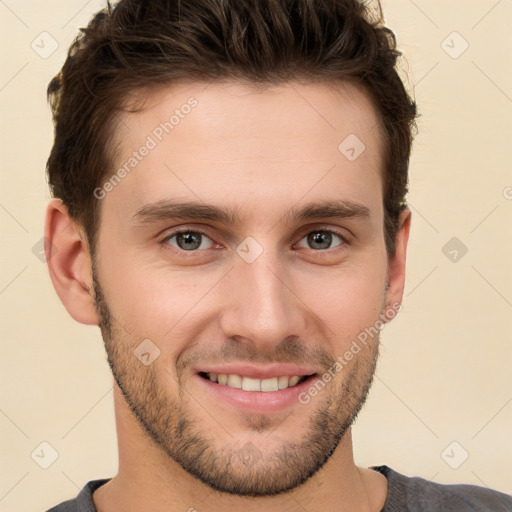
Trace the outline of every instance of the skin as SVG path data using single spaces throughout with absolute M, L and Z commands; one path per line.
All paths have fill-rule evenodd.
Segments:
M 84 234 L 58 198 L 49 203 L 46 222 L 47 258 L 53 283 L 68 312 L 79 322 L 100 326 L 115 379 L 114 398 L 119 450 L 119 474 L 93 494 L 99 512 L 195 510 L 294 511 L 303 510 L 380 511 L 387 496 L 387 481 L 382 474 L 354 465 L 350 426 L 365 400 L 375 369 L 379 340 L 375 335 L 308 404 L 295 403 L 271 414 L 242 411 L 206 393 L 196 373 L 203 364 L 226 362 L 286 362 L 309 365 L 322 375 L 364 329 L 372 326 L 402 299 L 411 211 L 401 213 L 395 253 L 388 258 L 383 238 L 382 139 L 377 115 L 367 96 L 350 84 L 291 83 L 257 89 L 235 82 L 209 84 L 193 83 L 176 85 L 144 95 L 145 109 L 124 116 L 116 131 L 119 167 L 136 151 L 159 124 L 193 95 L 199 104 L 100 201 L 101 217 L 96 253 L 92 259 Z M 172 199 L 210 204 L 237 211 L 241 219 L 235 224 L 205 219 L 176 219 L 163 215 L 149 221 L 136 215 L 144 206 Z M 367 207 L 368 216 L 283 220 L 289 209 L 328 200 L 350 201 Z M 185 251 L 172 234 L 176 228 L 207 233 L 198 249 Z M 356 160 L 350 162 L 337 148 L 349 134 L 356 134 L 366 148 Z M 264 250 L 254 262 L 248 264 L 235 250 L 250 235 Z M 160 350 L 159 357 L 146 367 L 132 352 L 147 338 Z M 322 249 L 307 236 L 321 229 L 334 232 Z

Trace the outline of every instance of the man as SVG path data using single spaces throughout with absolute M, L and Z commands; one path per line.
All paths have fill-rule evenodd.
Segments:
M 55 119 L 55 143 L 47 165 L 53 198 L 46 217 L 47 258 L 53 283 L 68 312 L 79 322 L 100 326 L 115 383 L 114 396 L 119 448 L 119 472 L 113 479 L 89 481 L 77 498 L 55 507 L 51 511 L 285 511 L 512 510 L 512 497 L 476 486 L 445 486 L 403 476 L 386 466 L 362 469 L 354 464 L 350 429 L 369 392 L 378 356 L 379 330 L 400 311 L 411 216 L 406 204 L 407 172 L 416 110 L 394 68 L 398 54 L 392 33 L 369 18 L 362 3 L 354 0 L 241 1 L 237 0 L 151 1 L 122 0 L 114 8 L 98 14 L 72 46 L 62 71 L 48 86 Z

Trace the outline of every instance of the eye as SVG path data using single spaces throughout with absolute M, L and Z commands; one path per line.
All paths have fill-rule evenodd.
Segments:
M 213 242 L 206 234 L 199 231 L 181 231 L 175 232 L 167 236 L 162 242 L 167 243 L 178 249 L 186 251 L 194 251 L 200 249 L 207 249 L 212 247 Z
M 341 245 L 346 242 L 345 238 L 339 234 L 333 231 L 327 230 L 317 230 L 309 233 L 300 241 L 305 240 L 306 245 L 302 245 L 299 242 L 299 246 L 313 249 L 318 250 L 325 250 L 333 248 L 332 244 L 333 240 L 337 239 L 341 242 L 337 244 L 334 247 Z

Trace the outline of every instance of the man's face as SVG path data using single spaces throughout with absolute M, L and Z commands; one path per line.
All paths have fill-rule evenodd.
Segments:
M 378 336 L 368 339 L 357 354 L 336 367 L 361 332 L 377 323 L 386 303 L 387 260 L 383 230 L 381 141 L 376 114 L 366 97 L 350 85 L 337 86 L 289 84 L 257 91 L 237 83 L 181 85 L 150 95 L 145 110 L 124 116 L 116 132 L 118 169 L 128 162 L 129 173 L 112 187 L 101 202 L 101 223 L 95 259 L 96 300 L 110 365 L 132 413 L 161 450 L 195 477 L 218 490 L 243 495 L 272 495 L 302 484 L 325 464 L 365 401 L 377 360 Z M 178 203 L 209 205 L 230 213 L 232 218 L 181 215 L 171 206 Z M 324 211 L 320 217 L 296 215 L 306 206 L 325 206 L 327 202 L 345 202 L 350 216 Z M 330 368 L 332 379 L 322 387 L 319 382 Z M 238 387 L 262 386 L 272 391 L 249 391 Z M 299 383 L 285 389 L 293 375 L 301 377 Z

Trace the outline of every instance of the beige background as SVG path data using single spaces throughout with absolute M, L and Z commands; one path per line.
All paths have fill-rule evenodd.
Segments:
M 371 396 L 355 427 L 355 456 L 360 465 L 386 464 L 409 475 L 418 475 L 439 482 L 469 482 L 512 493 L 512 324 L 512 176 L 509 153 L 512 142 L 511 0 L 384 0 L 384 12 L 408 58 L 408 71 L 422 115 L 411 167 L 411 191 L 409 199 L 414 214 L 403 312 L 383 332 L 382 356 Z M 37 256 L 37 244 L 42 236 L 43 214 L 48 195 L 43 170 L 52 142 L 52 125 L 45 97 L 46 84 L 62 65 L 67 47 L 77 31 L 104 2 L 96 0 L 36 1 L 9 0 L 0 3 L 2 63 L 0 82 L 0 103 L 2 107 L 0 213 L 2 244 L 0 283 L 1 331 L 0 460 L 0 511 L 40 511 L 76 494 L 88 480 L 112 476 L 116 472 L 117 455 L 112 398 L 112 383 L 98 329 L 76 324 L 65 312 L 51 285 L 45 264 Z M 455 245 L 442 249 L 455 236 L 468 252 L 453 263 Z M 39 465 L 51 462 L 51 449 L 39 443 L 48 442 L 59 456 L 46 470 Z M 58 49 L 49 56 L 52 45 L 58 42 Z

